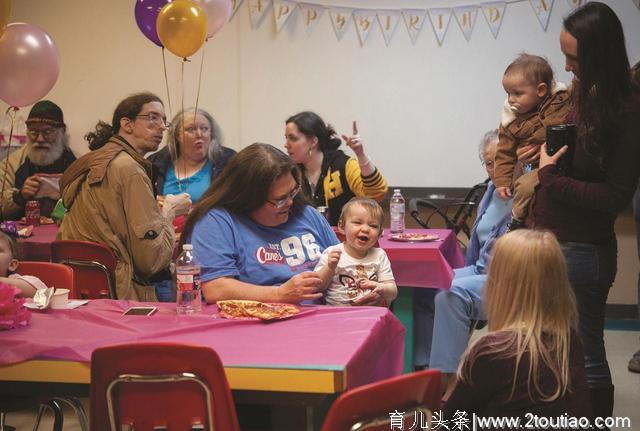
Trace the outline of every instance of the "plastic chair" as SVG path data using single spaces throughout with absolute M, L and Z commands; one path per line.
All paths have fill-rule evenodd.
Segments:
M 117 262 L 116 258 L 111 249 L 103 244 L 85 241 L 67 240 L 55 240 L 51 245 L 52 261 L 65 264 L 72 267 L 75 272 L 75 290 L 78 298 L 87 299 L 100 299 L 104 298 L 117 299 L 115 279 L 115 273 Z
M 74 288 L 74 271 L 71 267 L 58 263 L 29 261 L 21 261 L 18 266 L 16 273 L 23 275 L 32 275 L 38 277 L 48 287 L 62 288 L 69 289 L 71 293 L 70 296 L 73 296 Z
M 240 431 L 235 408 L 222 363 L 216 353 L 209 347 L 162 343 L 113 345 L 97 349 L 92 353 L 90 398 L 91 408 L 91 431 L 97 431 L 134 429 L 139 430 L 213 430 Z
M 409 208 L 411 216 L 423 227 L 428 229 L 432 218 L 435 215 L 439 216 L 444 222 L 446 228 L 453 230 L 456 235 L 462 230 L 469 239 L 470 235 L 470 228 L 468 221 L 472 214 L 474 209 L 480 202 L 488 184 L 488 179 L 472 187 L 462 201 L 457 201 L 441 207 L 439 207 L 430 200 L 422 198 L 414 198 L 409 201 Z M 431 213 L 427 216 L 426 220 L 422 220 L 418 207 L 424 207 L 430 209 Z M 455 207 L 455 213 L 451 210 Z
M 413 418 L 419 416 L 426 421 L 430 421 L 431 413 L 439 409 L 442 395 L 441 388 L 441 375 L 439 371 L 434 369 L 429 369 L 395 377 L 359 387 L 344 393 L 336 399 L 329 411 L 321 431 L 389 430 L 392 418 L 391 414 L 397 413 L 405 417 L 404 422 L 410 425 Z M 421 413 L 417 416 L 416 411 Z M 425 429 L 419 427 L 415 429 Z

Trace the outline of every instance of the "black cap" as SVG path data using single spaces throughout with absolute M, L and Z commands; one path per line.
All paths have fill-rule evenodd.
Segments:
M 33 105 L 26 121 L 27 125 L 37 122 L 41 122 L 58 127 L 65 127 L 62 110 L 58 105 L 51 101 L 47 100 L 42 100 Z

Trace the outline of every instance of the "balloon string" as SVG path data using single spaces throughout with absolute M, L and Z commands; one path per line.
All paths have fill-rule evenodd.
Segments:
M 180 142 L 185 142 L 185 137 L 184 114 L 184 72 L 185 64 L 188 60 L 184 57 L 181 66 L 180 82 L 181 90 L 181 111 L 182 118 L 180 134 L 181 134 L 181 138 Z M 180 175 L 179 170 L 176 175 L 178 182 L 178 187 L 180 192 L 183 192 L 182 187 Z M 182 166 L 183 170 L 183 174 L 186 174 L 186 160 L 183 156 L 183 162 Z M 179 156 L 176 157 L 179 159 Z
M 203 67 L 205 55 L 205 47 L 203 47 L 202 50 L 201 62 L 200 67 L 198 81 L 198 85 L 196 99 L 195 110 L 196 115 L 197 113 L 198 108 L 199 104 L 199 98 L 200 94 L 202 77 Z M 204 42 L 206 43 L 208 40 Z
M 172 111 L 171 100 L 168 81 L 167 69 L 166 64 L 165 49 L 166 48 L 162 47 L 162 51 L 163 63 L 165 82 L 167 94 L 167 98 L 169 110 L 169 118 L 172 118 Z
M 20 109 L 14 106 L 10 106 L 4 114 L 9 116 L 11 120 L 10 130 L 8 139 L 5 159 L 4 164 L 4 172 L 1 191 L 0 196 L 4 197 L 6 187 L 9 168 L 9 159 L 14 129 L 16 112 Z M 0 220 L 4 220 L 4 217 L 2 205 L 0 205 Z

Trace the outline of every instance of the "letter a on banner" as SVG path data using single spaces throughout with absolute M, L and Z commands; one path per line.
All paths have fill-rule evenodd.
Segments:
M 466 40 L 469 41 L 472 33 L 476 18 L 477 14 L 477 6 L 463 6 L 454 8 L 454 12 L 459 25 L 461 29 Z
M 430 20 L 432 24 L 436 37 L 438 41 L 439 45 L 442 45 L 444 37 L 448 28 L 451 16 L 451 9 L 447 8 L 434 8 L 432 9 L 428 9 Z
M 414 9 L 403 9 L 402 12 L 407 29 L 413 44 L 415 43 L 424 23 L 426 15 L 426 10 Z
M 231 0 L 232 6 L 232 11 L 231 16 L 229 19 L 230 22 L 233 17 L 234 17 L 236 12 L 239 8 L 243 2 L 243 0 Z
M 366 10 L 360 9 L 353 11 L 353 16 L 361 46 L 365 44 L 371 29 L 374 23 L 376 11 L 374 10 Z
M 323 6 L 311 4 L 303 3 L 299 3 L 300 14 L 302 18 L 304 27 L 306 29 L 307 35 L 311 34 L 311 33 L 318 23 L 323 13 L 325 8 Z
M 574 9 L 583 5 L 586 1 L 584 0 L 567 0 L 567 4 L 568 3 L 570 9 Z
M 554 1 L 555 0 L 529 0 L 532 7 L 544 31 L 546 31 L 549 22 L 550 14 Z
M 494 2 L 482 3 L 481 7 L 486 20 L 495 39 L 496 39 L 499 32 L 504 15 L 505 8 L 507 3 L 502 1 L 500 2 Z
M 400 11 L 396 10 L 379 10 L 377 13 L 378 22 L 379 22 L 385 42 L 386 46 L 388 46 L 394 33 L 400 18 Z
M 286 23 L 289 18 L 297 5 L 294 1 L 286 0 L 273 0 L 274 10 L 274 15 L 276 27 L 278 33 Z
M 271 0 L 248 0 L 248 3 L 250 18 L 252 29 L 257 29 L 261 24 L 271 3 Z
M 338 41 L 340 41 L 345 33 L 353 11 L 354 10 L 350 8 L 336 7 L 331 7 L 329 10 L 330 15 L 332 24 Z

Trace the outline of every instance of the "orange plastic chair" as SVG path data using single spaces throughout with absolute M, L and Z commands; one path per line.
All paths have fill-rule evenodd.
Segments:
M 116 258 L 111 249 L 103 244 L 85 241 L 67 240 L 55 240 L 51 245 L 52 261 L 65 264 L 72 267 L 75 271 L 75 289 L 79 298 L 86 299 L 100 299 L 104 298 L 117 299 L 115 277 L 115 273 L 117 262 Z
M 389 430 L 393 414 L 402 416 L 405 424 L 410 425 L 415 422 L 415 418 L 426 423 L 430 423 L 431 413 L 439 409 L 442 395 L 441 390 L 441 376 L 439 370 L 429 369 L 395 377 L 359 387 L 344 393 L 336 399 L 329 411 L 321 431 Z M 418 429 L 425 429 L 418 424 Z
M 97 431 L 134 429 L 139 430 L 166 429 L 171 430 L 213 430 L 240 431 L 235 408 L 222 363 L 215 351 L 207 347 L 165 343 L 148 343 L 111 346 L 97 349 L 92 353 L 90 400 L 91 407 L 90 430 Z
M 23 275 L 32 275 L 38 277 L 47 287 L 64 288 L 70 290 L 70 297 L 74 297 L 74 271 L 71 267 L 58 263 L 29 261 L 21 261 L 18 266 L 16 273 Z

